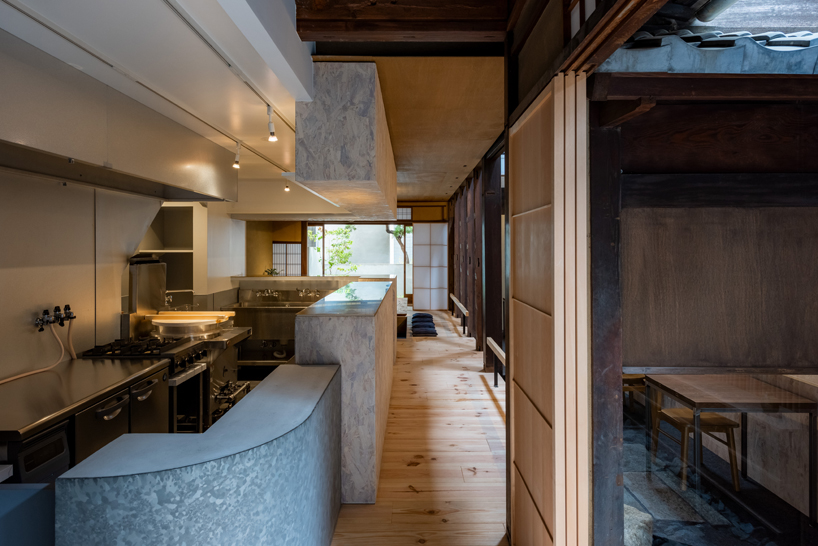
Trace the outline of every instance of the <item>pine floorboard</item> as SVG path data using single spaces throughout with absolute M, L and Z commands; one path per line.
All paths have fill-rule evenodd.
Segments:
M 506 534 L 505 386 L 493 387 L 491 374 L 482 373 L 482 353 L 474 351 L 474 339 L 461 336 L 459 321 L 445 312 L 434 312 L 438 338 L 410 338 L 398 341 L 397 353 L 377 501 L 374 505 L 343 505 L 331 546 L 397 546 L 422 544 L 428 546 L 507 546 Z

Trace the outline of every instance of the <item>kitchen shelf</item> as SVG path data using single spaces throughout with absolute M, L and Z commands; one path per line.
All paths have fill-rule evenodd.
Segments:
M 192 303 L 194 294 L 207 294 L 207 209 L 199 203 L 187 203 L 175 202 L 162 205 L 139 245 L 137 253 L 152 254 L 158 255 L 167 266 L 166 288 L 168 293 L 175 293 L 187 303 Z

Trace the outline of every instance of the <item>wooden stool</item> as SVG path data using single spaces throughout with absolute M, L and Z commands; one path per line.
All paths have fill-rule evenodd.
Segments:
M 658 433 L 663 434 L 675 442 L 681 444 L 681 488 L 686 491 L 687 485 L 687 475 L 689 436 L 694 432 L 694 415 L 693 410 L 686 408 L 666 408 L 658 411 L 658 416 L 653 420 L 652 453 L 654 459 L 658 448 Z M 734 429 L 740 427 L 738 423 L 720 414 L 712 413 L 700 413 L 700 427 L 702 434 L 706 434 L 728 447 L 733 484 L 735 491 L 739 491 L 740 487 L 734 436 Z M 660 425 L 663 420 L 678 430 L 681 435 L 681 442 L 662 430 Z M 725 441 L 713 435 L 718 433 L 725 435 Z
M 623 393 L 631 393 L 628 397 L 628 409 L 633 410 L 634 392 L 638 392 L 645 393 L 645 374 L 623 374 Z

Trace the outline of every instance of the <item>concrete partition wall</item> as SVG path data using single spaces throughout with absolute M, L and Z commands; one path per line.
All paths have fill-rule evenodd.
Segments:
M 377 497 L 378 483 L 391 393 L 393 368 L 396 358 L 396 336 L 397 318 L 396 283 L 392 282 L 386 294 L 381 291 L 377 299 L 361 298 L 356 302 L 354 294 L 372 293 L 388 283 L 350 283 L 337 292 L 349 291 L 350 302 L 324 300 L 297 315 L 295 331 L 296 341 L 296 364 L 340 364 L 342 375 L 342 503 L 374 503 Z M 325 308 L 319 310 L 323 301 Z

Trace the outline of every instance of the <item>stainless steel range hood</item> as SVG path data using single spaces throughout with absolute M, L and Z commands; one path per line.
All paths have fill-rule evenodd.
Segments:
M 238 172 L 232 168 L 234 153 L 5 31 L 0 30 L 0 128 L 0 169 L 41 177 L 45 177 L 166 200 L 238 201 Z
M 7 170 L 17 174 L 28 175 L 40 178 L 48 178 L 138 195 L 153 197 L 167 201 L 222 201 L 223 199 L 192 189 L 178 187 L 116 171 L 112 169 L 101 167 L 63 156 L 29 148 L 12 143 L 0 140 L 0 172 Z

